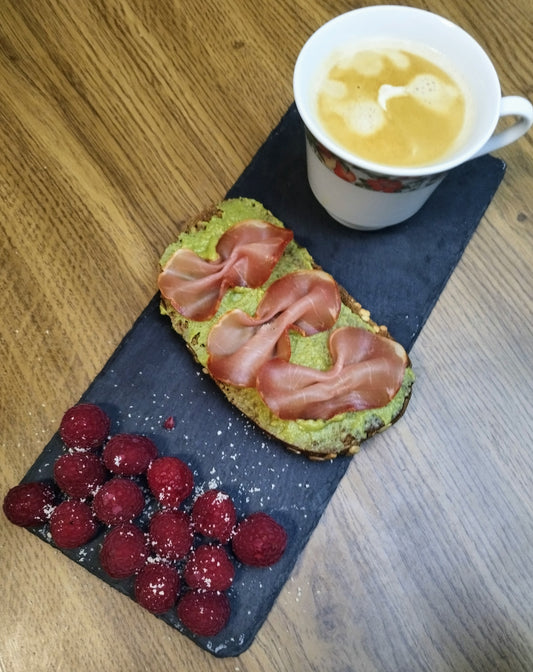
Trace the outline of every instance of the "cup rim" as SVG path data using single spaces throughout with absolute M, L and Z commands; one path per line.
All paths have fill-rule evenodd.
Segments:
M 377 5 L 354 9 L 334 17 L 322 25 L 307 39 L 299 53 L 295 64 L 293 76 L 293 88 L 296 107 L 305 125 L 314 137 L 334 154 L 346 162 L 364 169 L 396 177 L 413 177 L 444 173 L 476 156 L 492 135 L 499 119 L 499 105 L 501 94 L 498 76 L 489 56 L 473 36 L 458 25 L 434 12 L 418 8 L 398 5 Z M 337 143 L 325 132 L 310 112 L 305 102 L 306 94 L 303 73 L 304 61 L 316 42 L 327 32 L 334 30 L 337 24 L 344 21 L 351 16 L 359 15 L 384 14 L 422 15 L 439 22 L 449 30 L 456 31 L 485 62 L 487 69 L 492 78 L 489 83 L 499 95 L 498 105 L 494 105 L 494 109 L 486 128 L 475 143 L 468 143 L 448 158 L 437 162 L 421 166 L 399 166 L 374 162 L 351 153 Z

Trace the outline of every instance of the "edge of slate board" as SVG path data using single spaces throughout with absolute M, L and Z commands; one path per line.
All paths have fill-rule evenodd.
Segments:
M 249 647 L 261 627 L 353 457 L 317 463 L 290 453 L 254 426 L 226 401 L 216 386 L 193 361 L 182 340 L 171 330 L 170 321 L 159 314 L 156 294 L 80 400 L 100 404 L 112 419 L 112 432 L 144 433 L 155 441 L 162 455 L 172 454 L 186 461 L 195 473 L 196 493 L 215 486 L 231 494 L 241 516 L 260 509 L 274 516 L 288 530 L 289 542 L 281 562 L 269 569 L 245 568 L 238 563 L 235 581 L 228 594 L 233 612 L 227 628 L 213 638 L 198 637 L 182 629 L 173 611 L 159 617 L 216 656 L 237 656 Z M 370 233 L 351 230 L 333 221 L 315 200 L 307 184 L 303 126 L 293 103 L 226 197 L 246 196 L 260 201 L 294 231 L 295 239 L 364 306 L 370 308 L 374 320 L 387 325 L 392 335 L 410 350 L 502 180 L 506 164 L 490 156 L 481 157 L 452 171 L 419 213 L 401 225 Z M 132 598 L 132 580 L 114 581 L 99 568 L 98 553 L 104 530 L 89 545 L 75 551 L 60 551 L 120 592 Z M 54 462 L 64 450 L 56 433 L 22 481 L 51 479 Z M 46 525 L 29 531 L 52 544 Z M 167 416 L 174 416 L 177 426 L 170 432 L 162 427 Z M 138 523 L 145 527 L 153 502 Z

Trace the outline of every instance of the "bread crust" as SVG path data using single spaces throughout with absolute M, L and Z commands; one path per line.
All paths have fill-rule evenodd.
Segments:
M 240 388 L 226 384 L 212 378 L 229 402 L 237 408 L 266 434 L 276 439 L 287 449 L 299 455 L 303 455 L 312 460 L 325 461 L 340 456 L 353 455 L 359 451 L 361 442 L 386 429 L 396 422 L 404 413 L 410 400 L 412 383 L 406 386 L 396 412 L 386 422 L 372 415 L 370 411 L 358 411 L 353 413 L 370 413 L 371 421 L 362 436 L 343 428 L 350 426 L 349 422 L 340 422 L 332 445 L 320 441 L 321 431 L 317 435 L 318 439 L 315 443 L 312 436 L 305 435 L 305 440 L 294 441 L 280 435 L 280 426 L 295 421 L 283 421 L 272 416 L 270 422 L 260 418 L 266 408 L 260 397 L 248 388 Z M 175 310 L 170 302 L 161 296 L 161 311 L 169 316 L 174 330 L 183 338 L 188 349 L 195 360 L 206 374 L 210 375 L 209 370 L 201 362 L 197 353 L 197 335 L 190 337 L 189 332 L 190 321 Z M 348 291 L 337 283 L 342 303 L 365 323 L 366 327 L 378 334 L 387 338 L 392 338 L 386 326 L 378 324 L 372 320 L 370 312 L 351 296 Z M 224 217 L 224 206 L 231 201 L 224 201 L 205 210 L 190 221 L 182 233 L 193 234 L 205 230 L 214 218 Z M 261 204 L 249 199 L 232 199 L 232 201 L 248 201 L 256 207 L 262 208 Z M 312 260 L 312 267 L 317 270 L 324 270 Z M 263 404 L 262 414 L 257 413 L 258 403 Z M 411 363 L 408 357 L 408 368 L 410 371 Z M 253 212 L 250 217 L 256 217 L 257 213 Z M 338 422 L 333 419 L 324 423 Z M 265 211 L 272 217 L 272 213 Z M 303 249 L 295 243 L 299 249 Z

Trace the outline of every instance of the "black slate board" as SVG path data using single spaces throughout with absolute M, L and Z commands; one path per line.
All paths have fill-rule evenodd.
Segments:
M 241 515 L 259 510 L 267 511 L 286 527 L 290 541 L 281 562 L 269 569 L 250 569 L 238 565 L 235 582 L 228 594 L 233 609 L 230 624 L 218 635 L 209 639 L 183 633 L 216 656 L 236 656 L 243 652 L 253 641 L 348 466 L 349 457 L 318 464 L 287 452 L 275 441 L 267 437 L 227 403 L 211 380 L 196 366 L 180 338 L 171 329 L 169 320 L 160 316 L 156 295 L 81 399 L 100 404 L 112 418 L 112 432 L 144 433 L 155 441 L 161 453 L 175 455 L 189 464 L 196 478 L 195 494 L 215 486 L 231 494 Z M 375 321 L 387 324 L 394 337 L 410 349 L 504 176 L 505 164 L 487 155 L 452 171 L 420 213 L 401 225 L 373 233 L 356 232 L 334 222 L 315 201 L 306 180 L 303 127 L 293 104 L 227 196 L 248 196 L 261 201 L 293 231 L 298 242 L 355 297 L 371 310 Z M 112 581 L 98 566 L 98 551 L 104 531 L 92 543 L 80 550 L 61 551 L 125 595 L 132 596 L 132 581 Z M 24 481 L 51 478 L 54 460 L 64 451 L 57 433 L 25 476 Z M 160 618 L 181 631 L 181 627 L 172 611 Z M 47 526 L 31 530 L 50 544 Z M 177 426 L 171 431 L 163 429 L 163 421 L 173 415 Z M 146 526 L 148 513 L 138 522 Z

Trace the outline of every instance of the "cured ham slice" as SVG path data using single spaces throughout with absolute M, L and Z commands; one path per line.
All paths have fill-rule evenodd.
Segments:
M 207 366 L 211 375 L 219 381 L 242 387 L 255 387 L 256 375 L 263 364 L 275 357 L 288 360 L 290 356 L 289 330 L 293 329 L 304 335 L 309 335 L 332 328 L 339 314 L 341 301 L 337 284 L 329 274 L 316 270 L 294 272 L 283 277 L 269 286 L 253 317 L 238 309 L 227 312 L 212 328 L 207 341 L 208 361 Z
M 274 414 L 283 419 L 328 419 L 340 413 L 382 407 L 389 403 L 401 386 L 408 359 L 405 350 L 395 341 L 358 327 L 342 327 L 332 333 L 328 341 L 333 363 L 330 369 L 323 371 L 291 363 L 285 359 L 273 358 L 266 362 L 258 372 L 256 384 L 261 397 Z
M 261 220 L 248 219 L 232 226 L 221 236 L 216 248 L 218 259 L 211 261 L 204 259 L 188 248 L 178 248 L 164 266 L 158 278 L 158 286 L 162 296 L 170 302 L 176 311 L 189 319 L 200 321 L 207 320 L 214 316 L 224 295 L 229 288 L 237 286 L 259 287 L 268 280 L 273 269 L 280 258 L 286 246 L 293 238 L 292 231 Z

